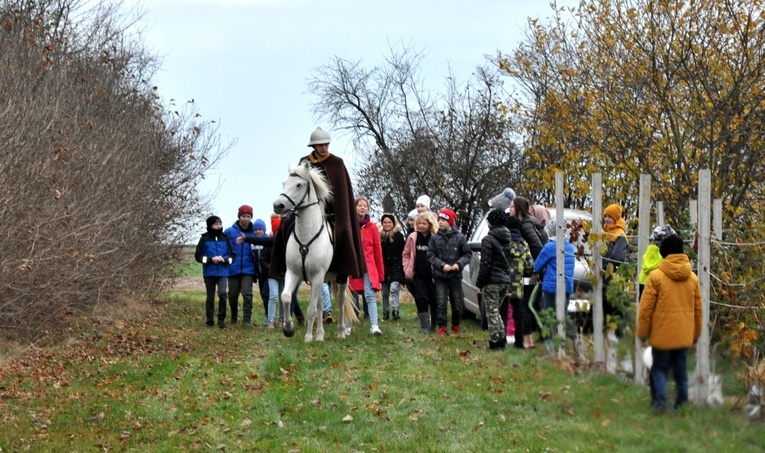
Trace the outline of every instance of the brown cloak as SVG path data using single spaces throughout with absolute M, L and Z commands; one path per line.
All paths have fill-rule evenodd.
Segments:
M 359 278 L 367 271 L 361 245 L 360 234 L 355 208 L 355 199 L 350 177 L 342 159 L 331 154 L 321 161 L 317 160 L 313 152 L 300 160 L 301 165 L 306 160 L 326 175 L 332 192 L 333 200 L 328 209 L 334 210 L 334 253 L 329 272 Z M 271 276 L 275 278 L 283 278 L 286 268 L 285 254 L 286 250 L 286 234 L 282 227 L 292 222 L 283 222 L 275 237 L 271 263 Z

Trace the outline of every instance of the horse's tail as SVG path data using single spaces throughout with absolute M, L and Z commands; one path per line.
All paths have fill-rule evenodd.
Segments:
M 346 286 L 345 293 L 345 299 L 342 307 L 341 308 L 343 311 L 343 320 L 356 324 L 360 322 L 360 321 L 357 315 L 355 305 L 352 298 L 350 291 L 349 286 Z

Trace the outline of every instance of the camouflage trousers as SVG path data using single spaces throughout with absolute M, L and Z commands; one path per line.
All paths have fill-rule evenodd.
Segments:
M 503 284 L 488 284 L 482 290 L 482 298 L 486 313 L 489 333 L 491 342 L 497 342 L 505 338 L 505 326 L 499 312 L 499 308 L 509 289 L 509 285 Z

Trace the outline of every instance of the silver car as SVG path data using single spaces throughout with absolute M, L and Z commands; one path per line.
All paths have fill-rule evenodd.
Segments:
M 578 255 L 576 260 L 574 273 L 575 289 L 569 300 L 568 309 L 569 313 L 584 312 L 589 312 L 592 296 L 592 273 L 585 257 L 591 255 L 587 243 L 588 233 L 586 229 L 591 225 L 592 217 L 590 213 L 580 210 L 564 209 L 564 217 L 566 225 L 565 235 L 571 240 L 573 231 L 577 231 L 572 242 Z M 484 217 L 468 242 L 473 253 L 470 263 L 462 270 L 462 284 L 464 296 L 464 310 L 481 318 L 482 328 L 486 328 L 486 319 L 485 308 L 475 285 L 480 265 L 481 253 L 481 241 L 488 232 L 488 225 Z M 556 217 L 555 208 L 547 208 L 550 214 L 550 222 L 547 226 L 549 234 L 554 234 Z M 531 291 L 526 291 L 527 295 Z

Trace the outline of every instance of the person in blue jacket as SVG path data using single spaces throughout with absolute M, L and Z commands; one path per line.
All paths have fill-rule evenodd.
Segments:
M 238 210 L 238 220 L 224 232 L 235 247 L 236 257 L 229 268 L 229 276 L 228 281 L 229 289 L 228 293 L 231 312 L 231 324 L 236 324 L 238 320 L 238 300 L 241 293 L 243 301 L 243 323 L 246 327 L 251 325 L 253 305 L 253 285 L 257 275 L 257 263 L 253 255 L 250 244 L 237 244 L 236 239 L 241 236 L 255 237 L 254 226 L 252 222 L 253 208 L 248 205 L 241 205 Z
M 227 236 L 223 231 L 221 219 L 214 215 L 206 218 L 207 232 L 202 235 L 197 245 L 195 255 L 196 261 L 203 264 L 203 274 L 206 290 L 206 325 L 209 327 L 214 325 L 214 304 L 216 289 L 219 298 L 218 313 L 218 326 L 222 329 L 226 327 L 227 282 L 229 273 L 229 267 L 235 257 L 233 247 Z
M 540 311 L 550 308 L 555 312 L 556 306 L 557 280 L 557 244 L 555 240 L 555 236 L 550 236 L 550 240 L 545 244 L 534 262 L 534 273 L 532 276 L 532 283 L 536 283 L 542 275 L 542 290 L 543 296 L 541 302 Z M 568 239 L 564 237 L 564 266 L 566 302 L 574 289 L 574 282 L 573 278 L 575 263 L 575 252 L 573 246 Z

